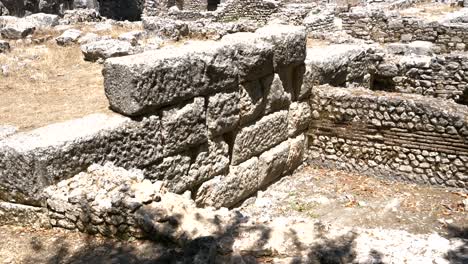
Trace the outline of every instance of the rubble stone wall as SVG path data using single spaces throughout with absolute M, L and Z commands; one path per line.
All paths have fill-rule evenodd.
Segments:
M 30 132 L 16 134 L 0 141 L 0 192 L 2 200 L 19 203 L 38 205 L 43 201 L 42 193 L 45 188 L 85 170 L 93 163 L 102 164 L 109 161 L 120 167 L 141 169 L 147 179 L 164 181 L 168 190 L 181 193 L 190 189 L 199 205 L 233 206 L 284 174 L 290 173 L 302 163 L 305 141 L 304 135 L 310 114 L 307 91 L 301 90 L 305 56 L 306 34 L 304 27 L 274 26 L 260 29 L 253 33 L 239 33 L 227 36 L 218 42 L 193 43 L 182 47 L 169 47 L 136 55 L 106 60 L 104 67 L 105 90 L 113 109 L 132 118 L 115 115 L 95 115 L 38 129 Z
M 375 11 L 371 12 L 354 12 L 339 14 L 343 21 L 343 29 L 349 34 L 355 37 L 363 39 L 369 39 L 380 42 L 397 42 L 401 41 L 405 42 L 417 40 L 428 41 L 435 43 L 440 47 L 440 52 L 445 53 L 452 50 L 458 50 L 463 51 L 468 50 L 468 24 L 460 23 L 451 23 L 427 22 L 421 19 L 414 18 L 410 18 L 388 15 L 381 11 Z
M 468 104 L 468 54 L 455 54 L 438 55 L 431 57 L 420 57 L 423 59 L 413 63 L 408 63 L 392 65 L 384 62 L 379 64 L 379 62 L 374 62 L 376 69 L 373 76 L 374 80 L 380 78 L 391 78 L 391 89 L 397 92 L 421 94 L 427 96 L 447 99 L 451 99 L 462 104 Z M 388 68 L 389 66 L 395 68 L 393 76 L 386 76 L 380 73 L 380 68 Z M 372 88 L 379 90 L 379 87 Z
M 228 0 L 222 4 L 217 12 L 220 12 L 219 19 L 221 21 L 236 21 L 240 19 L 250 19 L 258 21 L 263 22 L 267 21 L 270 16 L 274 13 L 278 11 L 278 5 L 275 3 L 270 1 L 256 0 Z
M 320 86 L 315 88 L 310 104 L 313 110 L 309 132 L 309 161 L 314 164 L 396 179 L 401 179 L 415 182 L 464 188 L 468 188 L 468 107 L 439 99 L 433 99 L 415 95 L 394 95 L 390 93 L 374 92 L 364 89 L 348 89 Z

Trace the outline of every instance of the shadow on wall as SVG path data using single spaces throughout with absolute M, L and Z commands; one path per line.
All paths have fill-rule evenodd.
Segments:
M 45 260 L 39 260 L 34 256 L 30 256 L 24 263 L 42 262 L 47 264 L 64 263 L 169 263 L 241 263 L 252 264 L 269 262 L 271 258 L 265 257 L 264 250 L 258 250 L 265 247 L 272 236 L 272 230 L 264 225 L 255 225 L 242 228 L 240 233 L 241 225 L 245 220 L 242 216 L 238 216 L 232 224 L 224 227 L 220 223 L 210 220 L 219 228 L 210 236 L 200 237 L 193 239 L 180 239 L 176 241 L 167 238 L 171 235 L 170 230 L 176 230 L 182 216 L 174 215 L 170 220 L 170 229 L 161 230 L 159 223 L 152 229 L 147 226 L 140 228 L 150 233 L 151 237 L 166 242 L 157 244 L 148 242 L 143 248 L 139 242 L 130 243 L 125 241 L 108 240 L 102 241 L 89 237 L 84 241 L 85 245 L 75 252 L 71 250 L 74 246 L 66 242 L 54 245 L 54 254 Z M 287 259 L 284 263 L 297 264 L 318 264 L 322 263 L 333 264 L 351 263 L 356 260 L 355 241 L 357 234 L 350 232 L 338 237 L 331 239 L 327 237 L 328 233 L 323 225 L 316 224 L 312 227 L 317 236 L 319 243 L 311 245 L 302 244 L 297 234 L 291 230 L 288 234 L 287 240 L 293 243 L 293 251 L 302 252 L 296 257 Z M 233 245 L 235 240 L 242 236 L 242 232 L 257 234 L 257 240 L 248 242 L 256 248 L 247 248 L 240 254 L 233 253 Z M 33 254 L 42 255 L 44 247 L 39 238 L 32 238 L 30 243 Z M 382 263 L 382 254 L 375 250 L 370 250 L 368 259 L 373 263 Z M 55 241 L 65 241 L 66 235 L 60 238 Z M 204 216 L 198 215 L 198 217 L 203 220 Z
M 142 19 L 141 18 L 144 6 L 144 0 L 98 0 L 99 4 L 99 11 L 102 16 L 113 19 L 118 20 L 138 21 Z

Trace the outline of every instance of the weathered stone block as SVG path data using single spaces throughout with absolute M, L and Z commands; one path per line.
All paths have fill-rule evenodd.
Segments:
M 281 111 L 265 116 L 255 123 L 241 129 L 235 137 L 232 154 L 232 164 L 236 165 L 243 161 L 255 156 L 287 139 L 288 135 L 287 128 L 288 111 Z
M 229 175 L 216 177 L 209 181 L 204 183 L 199 189 L 196 195 L 196 203 L 200 206 L 212 206 L 217 208 L 222 207 L 232 207 L 258 190 L 258 158 L 255 157 L 236 166 L 231 166 Z
M 275 180 L 282 176 L 287 169 L 288 158 L 290 150 L 290 146 L 289 141 L 285 141 L 260 155 L 258 164 L 259 168 L 258 184 L 260 188 L 266 186 L 271 183 Z
M 176 106 L 162 112 L 162 132 L 164 140 L 164 155 L 167 156 L 187 149 L 201 143 L 206 142 L 207 138 L 206 119 L 204 106 L 205 102 L 204 98 L 198 97 L 193 100 L 189 103 L 181 107 Z
M 207 126 L 211 135 L 219 135 L 230 131 L 234 129 L 238 124 L 240 117 L 239 96 L 239 92 L 235 92 L 227 93 L 219 93 L 212 96 L 208 98 L 207 119 Z
M 149 112 L 166 105 L 174 104 L 201 95 L 237 87 L 237 71 L 233 62 L 232 50 L 227 49 L 217 42 L 208 43 L 204 42 L 202 46 L 195 43 L 181 47 L 173 48 L 169 47 L 154 51 L 150 51 L 135 55 L 118 58 L 113 58 L 106 61 L 103 72 L 106 94 L 113 109 L 125 115 L 138 115 Z
M 269 113 L 273 112 L 277 110 L 282 110 L 286 107 L 291 103 L 291 92 L 286 91 L 280 78 L 278 74 L 274 74 L 266 77 L 262 79 L 262 85 L 265 90 L 265 113 Z
M 240 98 L 239 102 L 240 114 L 240 123 L 245 124 L 250 122 L 256 119 L 264 113 L 265 105 L 265 93 L 262 84 L 259 80 L 254 80 L 256 81 L 247 82 L 240 85 Z
M 278 25 L 268 25 L 270 26 L 262 27 L 255 32 L 260 35 L 262 39 L 273 44 L 274 48 L 274 66 L 275 68 L 291 65 L 298 65 L 304 62 L 306 55 L 306 37 L 307 35 L 305 27 L 300 26 Z
M 194 161 L 191 165 L 188 174 L 189 178 L 193 180 L 192 181 L 190 187 L 200 184 L 218 175 L 224 174 L 227 170 L 229 165 L 229 147 L 227 143 L 221 138 L 214 138 L 216 139 L 209 140 L 208 144 L 202 145 L 197 151 L 196 156 Z
M 311 119 L 311 109 L 308 102 L 293 102 L 290 106 L 289 110 L 288 125 L 288 133 L 290 137 L 294 136 L 302 131 L 306 130 Z
M 178 192 L 178 183 L 188 176 L 187 175 L 190 166 L 191 160 L 190 156 L 186 155 L 182 155 L 177 155 L 172 156 L 168 157 L 165 157 L 162 161 L 145 168 L 144 172 L 146 177 L 152 181 L 159 180 L 165 181 L 166 185 L 168 189 L 174 192 Z
M 290 139 L 289 140 L 290 145 L 289 152 L 287 162 L 287 173 L 291 173 L 303 163 L 307 146 L 306 138 L 304 134 L 302 134 L 294 138 Z
M 274 43 L 269 43 L 261 39 L 258 34 L 242 32 L 227 35 L 222 38 L 222 42 L 226 43 L 226 48 L 235 51 L 243 51 L 235 53 L 235 60 L 234 62 L 241 80 L 253 80 L 267 75 L 273 73 L 273 56 L 275 47 L 272 44 Z
M 160 119 L 155 115 L 137 122 L 121 116 L 97 114 L 79 119 L 51 125 L 28 132 L 15 134 L 0 142 L 0 194 L 3 200 L 19 202 L 29 204 L 37 204 L 41 199 L 41 191 L 46 187 L 59 181 L 70 177 L 84 170 L 93 163 L 102 163 L 109 161 L 126 168 L 142 168 L 162 158 L 163 151 Z

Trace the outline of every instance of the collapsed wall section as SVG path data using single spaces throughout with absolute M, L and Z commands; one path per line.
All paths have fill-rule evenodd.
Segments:
M 313 110 L 309 133 L 309 147 L 310 161 L 316 164 L 390 178 L 407 180 L 415 182 L 464 188 L 468 188 L 468 108 L 451 102 L 414 95 L 408 95 L 374 92 L 363 89 L 344 89 L 327 86 L 314 87 L 311 105 Z

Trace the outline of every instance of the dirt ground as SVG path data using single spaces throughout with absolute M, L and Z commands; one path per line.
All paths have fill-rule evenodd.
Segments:
M 456 236 L 466 241 L 455 254 L 454 261 L 437 263 L 464 263 L 468 254 L 468 215 L 463 204 L 468 194 L 440 188 L 388 181 L 339 171 L 310 168 L 306 168 L 291 176 L 285 177 L 266 190 L 249 199 L 238 209 L 243 215 L 260 222 L 271 222 L 278 218 L 285 217 L 299 221 L 320 221 L 323 226 L 332 226 L 336 230 L 355 229 L 391 231 L 377 234 L 384 240 L 393 241 L 392 246 L 399 243 L 400 236 L 406 236 L 404 242 L 419 245 L 422 235 L 430 238 L 442 236 L 448 239 L 454 236 L 453 229 L 458 232 Z M 27 263 L 173 263 L 188 253 L 170 247 L 145 241 L 121 241 L 114 239 L 107 239 L 59 229 L 37 230 L 22 227 L 0 226 L 0 255 L 0 264 Z M 307 262 L 280 262 L 271 258 L 257 258 L 254 263 L 309 263 Z M 340 253 L 326 248 L 327 254 L 335 255 Z M 321 261 L 317 263 L 349 263 Z M 366 238 L 361 238 L 360 244 L 365 243 Z M 376 236 L 373 231 L 367 235 Z M 357 261 L 352 263 L 369 263 Z M 324 250 L 323 246 L 317 249 Z
M 431 21 L 436 21 L 440 19 L 450 13 L 460 10 L 462 7 L 451 5 L 444 3 L 423 2 L 423 3 L 416 4 L 412 7 L 405 9 L 399 11 L 400 14 L 404 16 L 415 17 L 422 18 Z
M 264 193 L 259 193 L 257 197 L 246 201 L 243 206 L 246 213 L 267 218 L 272 218 L 287 215 L 302 218 L 312 218 L 319 219 L 324 223 L 330 223 L 336 226 L 350 226 L 368 228 L 401 229 L 416 234 L 425 234 L 434 232 L 447 235 L 447 226 L 452 225 L 468 228 L 468 214 L 465 210 L 464 200 L 468 199 L 468 194 L 441 188 L 404 183 L 364 176 L 335 170 L 315 169 L 309 167 L 292 176 L 285 177 L 271 186 Z
M 37 30 L 30 39 L 10 43 L 12 47 L 11 52 L 0 54 L 0 124 L 17 126 L 21 132 L 40 127 L 48 124 L 67 120 L 84 116 L 88 114 L 104 112 L 108 112 L 108 102 L 104 94 L 102 70 L 101 64 L 84 61 L 81 52 L 79 44 L 63 47 L 56 44 L 55 39 L 65 29 L 59 30 L 50 29 L 46 31 Z M 96 30 L 92 24 L 86 25 L 77 24 L 72 27 L 85 33 L 92 32 L 103 36 L 107 35 L 116 38 L 119 34 L 133 30 L 140 30 L 142 25 L 113 26 L 105 30 Z

